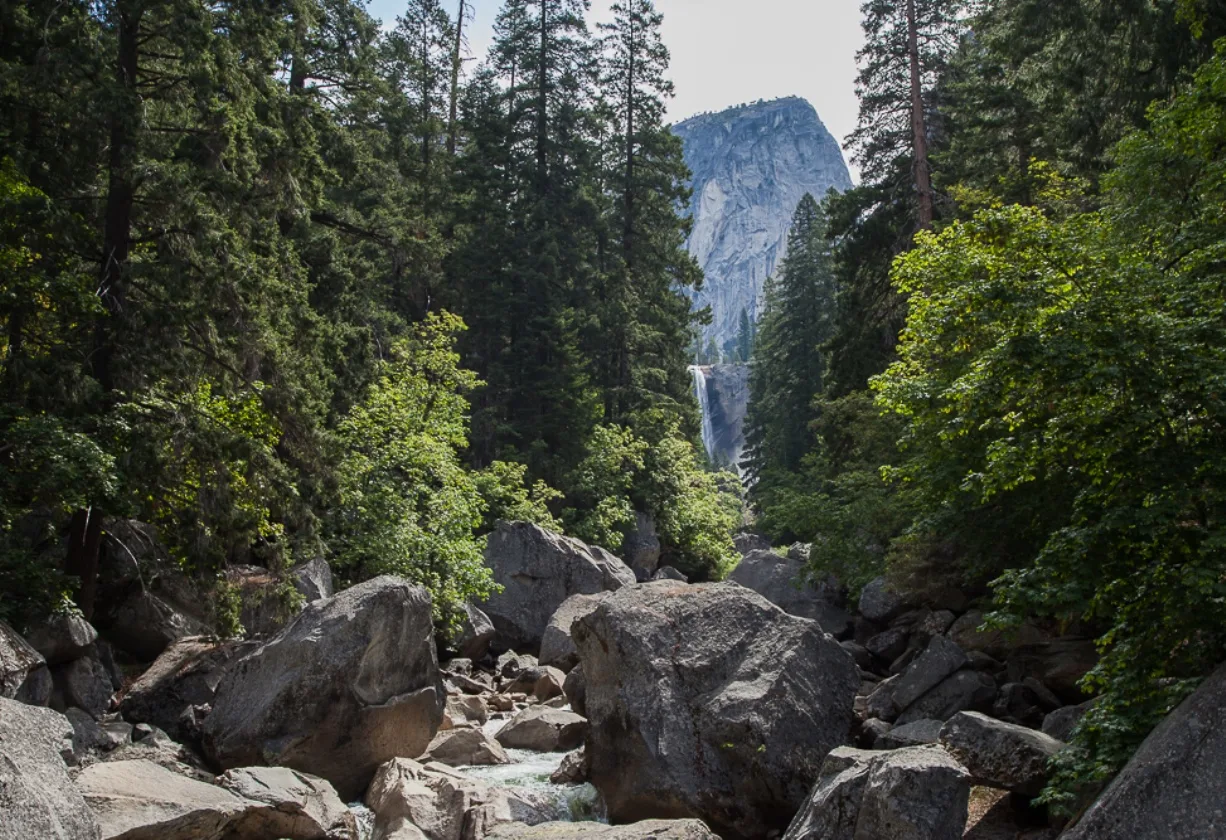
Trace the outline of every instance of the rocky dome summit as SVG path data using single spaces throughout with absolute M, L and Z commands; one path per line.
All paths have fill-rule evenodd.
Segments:
M 691 209 L 693 225 L 687 248 L 707 275 L 703 288 L 694 295 L 695 308 L 711 305 L 714 319 L 704 336 L 704 343 L 713 338 L 721 351 L 735 339 L 742 310 L 757 321 L 764 281 L 773 274 L 785 252 L 789 222 L 801 198 L 808 192 L 820 200 L 830 189 L 845 191 L 853 185 L 839 145 L 810 103 L 798 96 L 741 105 L 716 113 L 700 114 L 677 124 L 673 130 L 683 140 L 685 161 L 693 175 Z

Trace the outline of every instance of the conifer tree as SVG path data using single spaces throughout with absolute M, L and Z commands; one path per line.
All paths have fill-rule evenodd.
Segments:
M 811 195 L 806 194 L 796 208 L 788 238 L 788 249 L 777 279 L 769 283 L 765 303 L 765 312 L 759 326 L 757 354 L 751 371 L 749 413 L 747 417 L 748 473 L 756 482 L 754 493 L 763 497 L 784 474 L 795 472 L 815 443 L 810 425 L 814 418 L 813 401 L 826 390 L 826 347 L 833 334 L 835 319 L 834 278 L 823 210 Z

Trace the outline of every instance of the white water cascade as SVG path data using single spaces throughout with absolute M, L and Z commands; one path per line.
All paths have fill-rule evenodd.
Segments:
M 707 383 L 707 372 L 701 366 L 693 365 L 688 367 L 694 379 L 695 391 L 701 410 L 701 434 L 704 447 L 709 457 L 714 457 L 715 437 L 714 427 L 712 422 Z

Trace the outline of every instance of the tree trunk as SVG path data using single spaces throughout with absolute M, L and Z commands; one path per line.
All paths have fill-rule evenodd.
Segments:
M 914 176 L 919 206 L 919 224 L 921 229 L 931 229 L 934 218 L 934 201 L 928 152 L 926 124 L 922 91 L 922 82 L 918 41 L 918 32 L 915 0 L 906 0 L 908 51 L 910 70 L 911 100 L 911 116 L 914 150 Z
M 450 155 L 454 155 L 456 151 L 458 131 L 458 90 L 462 58 L 463 29 L 465 17 L 467 10 L 467 0 L 460 0 L 456 25 L 454 45 L 452 56 L 447 150 Z
M 540 0 L 540 38 L 538 78 L 538 106 L 536 140 L 536 155 L 538 187 L 542 195 L 548 192 L 548 173 L 547 138 L 548 120 L 547 116 L 548 94 L 548 0 Z
M 132 215 L 135 199 L 136 130 L 139 118 L 139 101 L 136 87 L 139 62 L 140 24 L 144 9 L 138 4 L 120 4 L 117 13 L 118 42 L 115 69 L 115 79 L 123 105 L 113 111 L 110 124 L 107 197 L 105 206 L 102 257 L 99 292 L 105 313 L 95 322 L 93 351 L 90 362 L 93 375 L 108 397 L 115 389 L 116 333 L 121 329 L 125 311 L 125 277 L 130 253 Z M 65 567 L 68 573 L 81 579 L 76 603 L 88 619 L 93 613 L 99 559 L 102 513 L 97 507 L 75 511 L 73 518 Z

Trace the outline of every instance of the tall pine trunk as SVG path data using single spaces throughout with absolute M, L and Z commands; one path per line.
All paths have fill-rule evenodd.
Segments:
M 541 195 L 548 193 L 548 160 L 547 140 L 548 120 L 547 116 L 548 96 L 548 0 L 540 0 L 540 35 L 538 79 L 538 106 L 536 136 L 536 157 L 538 188 Z
M 919 223 L 921 229 L 931 229 L 934 218 L 934 201 L 928 152 L 926 124 L 922 91 L 922 81 L 918 40 L 918 29 L 915 0 L 906 0 L 908 53 L 910 70 L 911 104 L 911 117 L 914 152 L 914 176 L 919 206 Z
M 463 28 L 467 8 L 467 0 L 460 0 L 456 24 L 454 43 L 453 47 L 449 99 L 449 115 L 447 148 L 449 155 L 454 155 L 457 147 L 458 125 L 458 101 L 459 83 L 462 60 Z
M 141 20 L 144 9 L 138 4 L 121 4 L 117 8 L 117 46 L 114 79 L 122 106 L 114 109 L 110 120 L 107 199 L 104 210 L 102 260 L 98 293 L 105 313 L 95 322 L 93 350 L 90 361 L 92 372 L 107 400 L 115 389 L 116 334 L 125 315 L 125 278 L 130 254 L 132 215 L 135 199 L 136 130 L 139 118 L 137 84 Z M 72 522 L 65 571 L 81 580 L 77 596 L 77 604 L 87 618 L 92 615 L 99 563 L 102 516 L 96 507 L 76 511 Z

